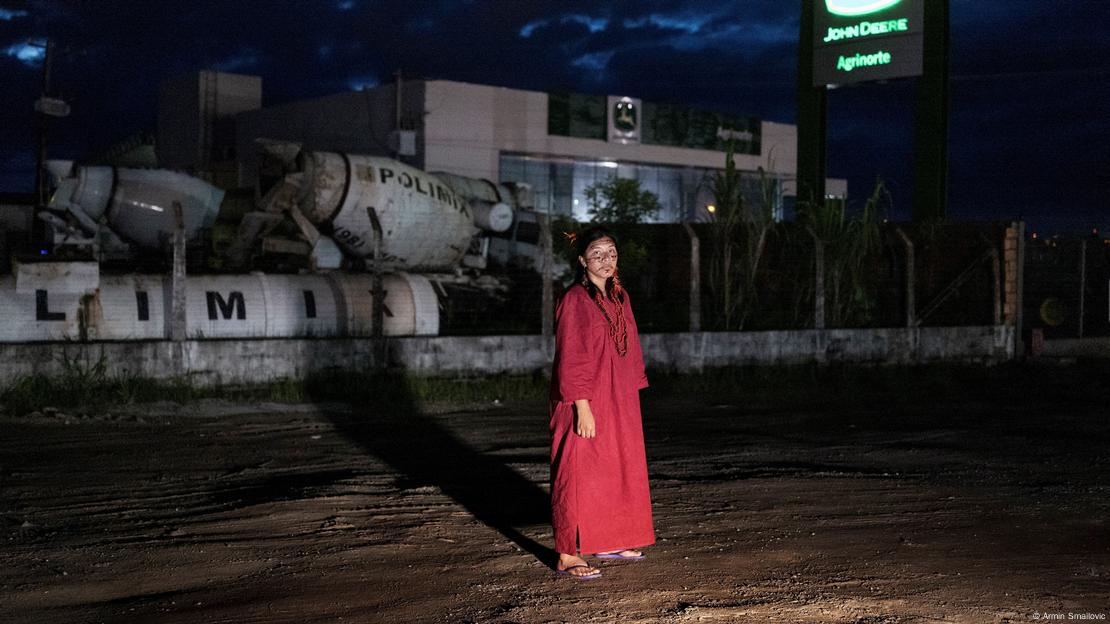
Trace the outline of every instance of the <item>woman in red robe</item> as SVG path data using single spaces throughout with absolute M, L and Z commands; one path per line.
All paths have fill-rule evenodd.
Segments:
M 628 295 L 624 291 L 617 276 L 617 251 L 615 237 L 602 229 L 593 229 L 578 236 L 575 242 L 578 253 L 578 280 L 565 292 L 556 309 L 556 343 L 551 390 L 551 465 L 552 521 L 556 551 L 560 554 L 556 571 L 581 579 L 597 578 L 601 571 L 589 565 L 580 555 L 593 554 L 600 558 L 643 559 L 640 548 L 655 542 L 638 390 L 648 387 L 640 342 Z

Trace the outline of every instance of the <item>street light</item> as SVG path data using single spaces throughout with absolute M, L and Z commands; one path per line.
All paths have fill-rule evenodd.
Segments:
M 34 101 L 34 109 L 38 112 L 46 116 L 60 118 L 68 116 L 71 111 L 70 106 L 62 99 L 43 96 Z
M 36 169 L 36 199 L 40 207 L 46 205 L 46 182 L 45 165 L 47 154 L 47 121 L 49 117 L 60 118 L 68 116 L 70 112 L 70 106 L 63 100 L 50 95 L 51 64 L 53 48 L 53 44 L 49 38 L 44 41 L 29 40 L 26 46 L 43 48 L 43 68 L 42 91 L 40 97 L 34 102 L 34 109 L 39 113 L 38 136 L 38 155 Z

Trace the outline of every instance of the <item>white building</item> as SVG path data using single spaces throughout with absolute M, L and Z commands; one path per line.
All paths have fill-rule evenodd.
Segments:
M 779 196 L 777 214 L 792 203 L 796 163 L 796 126 L 675 105 L 645 102 L 630 97 L 538 92 L 442 80 L 413 80 L 404 82 L 399 94 L 395 84 L 240 112 L 235 115 L 235 158 L 240 186 L 253 187 L 259 175 L 254 139 L 263 138 L 300 142 L 308 149 L 391 156 L 431 172 L 439 171 L 502 182 L 526 182 L 534 188 L 538 210 L 588 219 L 587 187 L 613 176 L 634 178 L 659 197 L 664 210 L 657 221 L 705 220 L 712 200 L 712 174 L 724 168 L 726 140 L 734 140 L 736 166 L 743 174 L 749 198 L 759 197 L 761 168 Z M 846 180 L 828 180 L 829 194 L 845 196 Z M 237 79 L 227 84 L 257 86 L 260 96 L 261 84 Z M 214 100 L 217 109 L 220 94 L 203 94 L 199 101 Z M 229 96 L 244 102 L 242 90 L 237 88 Z M 211 161 L 215 165 L 228 156 L 216 155 Z M 217 79 L 187 84 L 219 84 Z M 162 111 L 159 119 L 173 118 Z

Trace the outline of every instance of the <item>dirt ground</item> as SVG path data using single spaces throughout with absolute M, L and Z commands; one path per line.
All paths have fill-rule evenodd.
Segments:
M 642 396 L 658 542 L 641 562 L 600 562 L 602 578 L 581 582 L 552 573 L 547 501 L 548 451 L 545 403 L 536 401 L 387 411 L 343 404 L 237 404 L 221 401 L 130 406 L 83 418 L 54 413 L 0 417 L 0 527 L 5 537 L 0 575 L 0 621 L 67 623 L 435 622 L 452 623 L 646 622 L 959 623 L 1106 620 L 1110 617 L 1110 423 L 1104 403 L 1079 393 L 1071 400 L 1036 392 L 945 395 L 900 402 L 870 401 L 865 386 L 834 402 L 787 396 L 771 401 L 721 403 L 705 396 L 648 389 Z

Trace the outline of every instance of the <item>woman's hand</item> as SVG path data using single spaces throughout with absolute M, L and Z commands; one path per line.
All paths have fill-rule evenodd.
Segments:
M 575 433 L 581 437 L 586 438 L 594 438 L 596 435 L 596 424 L 588 400 L 583 399 L 574 401 L 576 416 L 575 429 Z

